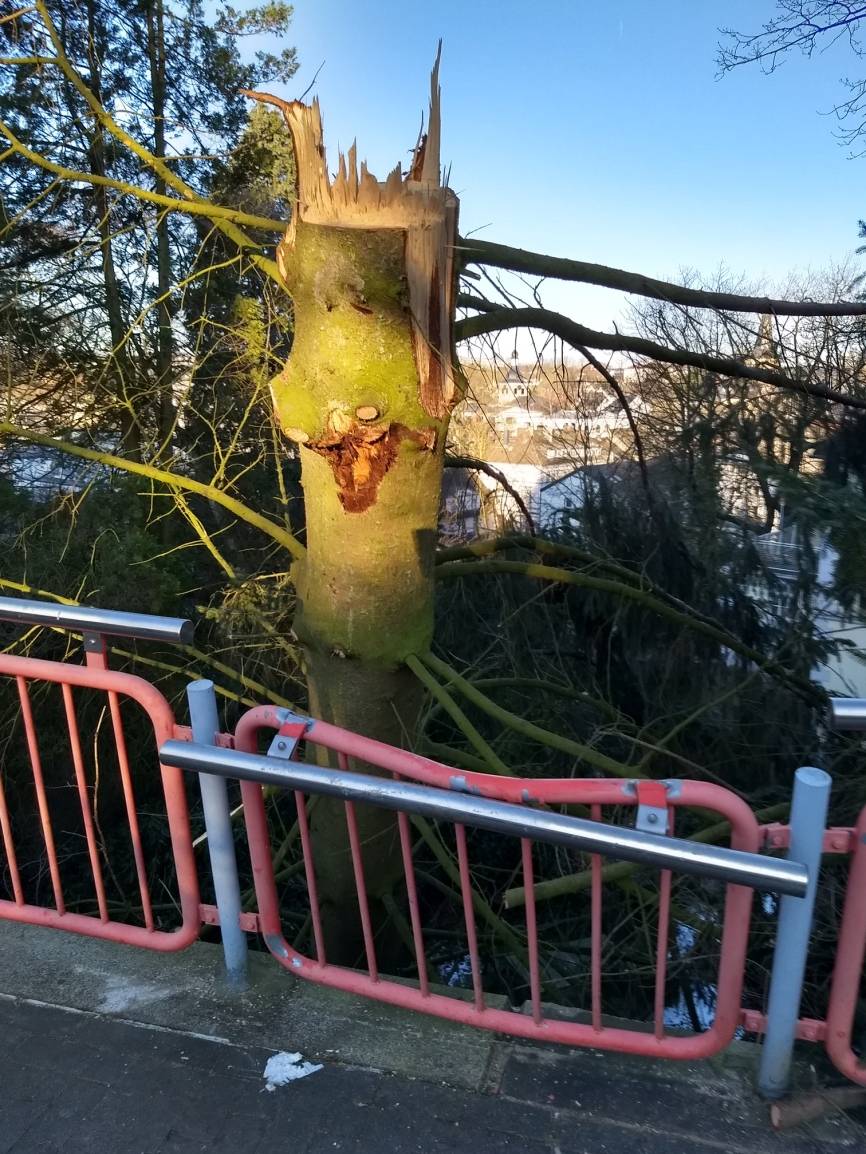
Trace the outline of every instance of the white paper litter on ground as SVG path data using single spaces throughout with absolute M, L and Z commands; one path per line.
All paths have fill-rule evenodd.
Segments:
M 305 1060 L 301 1053 L 278 1052 L 272 1055 L 267 1061 L 263 1075 L 266 1080 L 266 1091 L 273 1092 L 277 1086 L 281 1086 L 315 1073 L 323 1069 L 322 1064 L 315 1064 Z

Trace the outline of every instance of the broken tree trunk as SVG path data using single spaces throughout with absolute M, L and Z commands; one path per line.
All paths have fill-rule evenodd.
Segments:
M 440 182 L 438 58 L 433 71 L 428 134 L 419 143 L 406 177 L 398 165 L 382 183 L 362 164 L 358 173 L 355 147 L 340 157 L 335 180 L 327 171 L 319 107 L 257 96 L 281 107 L 294 141 L 298 176 L 298 202 L 276 257 L 294 304 L 295 334 L 291 357 L 270 386 L 282 431 L 300 446 L 307 529 L 307 556 L 292 569 L 300 605 L 294 628 L 305 655 L 311 712 L 334 723 L 393 744 L 411 743 L 420 706 L 419 686 L 402 664 L 405 656 L 428 648 L 433 629 L 433 566 L 446 429 L 457 395 L 451 329 L 455 284 L 456 196 Z M 354 961 L 360 944 L 356 897 L 342 807 L 321 800 L 316 804 L 313 830 L 317 875 L 331 960 Z M 390 891 L 399 868 L 392 818 L 372 811 L 359 812 L 367 881 L 374 901 Z

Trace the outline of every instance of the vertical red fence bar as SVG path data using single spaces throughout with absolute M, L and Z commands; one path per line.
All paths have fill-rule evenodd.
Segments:
M 3 845 L 15 903 L 21 907 L 24 903 L 24 896 L 19 873 L 10 817 L 8 809 L 2 775 L 2 767 L 0 767 L 0 831 L 2 831 Z
M 280 957 L 285 949 L 276 894 L 276 885 L 271 852 L 269 831 L 262 787 L 253 782 L 241 781 L 240 785 L 250 858 L 257 898 L 259 922 L 262 934 L 269 948 L 276 949 Z M 309 888 L 312 861 L 305 856 L 305 867 L 309 860 L 307 883 Z M 315 881 L 312 889 L 315 895 Z
M 357 893 L 367 967 L 373 981 L 378 981 L 378 970 L 365 876 L 356 813 L 354 804 L 346 801 L 345 809 L 350 848 Z
M 63 683 L 62 690 L 80 806 L 99 913 L 101 920 L 106 923 L 109 919 L 106 896 L 87 783 L 82 749 L 71 686 Z
M 429 995 L 429 981 L 427 971 L 427 962 L 420 915 L 420 910 L 412 851 L 408 816 L 401 812 L 397 814 L 402 858 L 406 883 L 409 909 L 420 991 L 423 996 Z
M 666 998 L 666 986 L 671 904 L 672 871 L 663 869 L 660 874 L 658 932 L 656 954 L 656 972 L 654 996 L 654 1032 L 657 1039 L 663 1039 L 665 1031 L 664 1015 Z M 674 832 L 674 814 L 672 809 L 668 809 L 668 819 L 665 833 L 672 836 Z
M 323 966 L 327 962 L 317 885 L 309 827 L 309 822 L 305 796 L 299 792 L 295 792 L 295 797 L 308 895 L 310 903 L 310 911 L 317 961 Z
M 866 806 L 860 813 L 855 832 L 855 847 L 849 875 L 839 932 L 827 1017 L 826 1049 L 835 1066 L 848 1078 L 862 1085 L 866 1083 L 866 1067 L 859 1061 L 852 1048 L 852 1036 L 866 958 Z
M 668 869 L 661 872 L 659 891 L 659 912 L 656 954 L 656 970 L 654 996 L 654 1032 L 657 1039 L 663 1039 L 665 1031 L 664 1017 L 666 998 L 667 957 L 668 953 L 672 875 Z
M 521 844 L 523 883 L 526 896 L 525 901 L 525 915 L 527 935 L 527 943 L 530 977 L 530 990 L 533 1019 L 539 1026 L 542 1020 L 540 972 L 532 852 L 532 840 L 523 837 Z
M 471 877 L 468 859 L 467 843 L 465 827 L 460 824 L 454 824 L 462 899 L 470 960 L 475 1007 L 479 1010 L 483 1010 L 485 1006 L 473 900 Z
M 56 909 L 59 914 L 65 913 L 65 909 L 59 867 L 45 788 L 36 732 L 27 683 L 23 675 L 16 678 L 30 760 L 43 836 Z
M 365 952 L 368 970 L 373 981 L 378 981 L 378 967 L 375 950 L 374 938 L 370 913 L 356 812 L 353 803 L 345 802 L 345 810 L 353 869 L 355 879 Z M 338 752 L 338 767 L 348 773 L 350 769 L 347 755 Z
M 591 1019 L 593 1029 L 599 1033 L 602 1028 L 602 870 L 602 862 L 600 854 L 591 854 Z M 602 814 L 601 805 L 593 804 L 590 811 L 592 820 L 600 822 Z
M 154 930 L 154 922 L 139 824 L 131 772 L 117 693 L 110 690 L 108 694 L 109 704 L 118 763 L 129 827 L 135 866 L 145 925 L 148 930 Z

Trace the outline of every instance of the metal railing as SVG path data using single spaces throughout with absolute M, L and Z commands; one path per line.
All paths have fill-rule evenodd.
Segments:
M 864 1055 L 856 1055 L 852 1042 L 866 959 L 866 905 L 862 899 L 866 888 L 866 806 L 861 810 L 855 827 L 823 829 L 830 788 L 829 778 L 815 770 L 799 770 L 798 775 L 809 775 L 795 787 L 790 826 L 765 827 L 800 859 L 808 863 L 812 877 L 806 901 L 792 905 L 783 897 L 780 909 L 767 1016 L 744 1010 L 744 1026 L 748 1031 L 765 1035 L 758 1086 L 767 1098 L 779 1097 L 786 1090 L 794 1038 L 823 1043 L 834 1066 L 850 1080 L 866 1086 Z M 824 1019 L 799 1017 L 802 978 L 810 947 L 811 915 L 821 871 L 823 854 L 851 854 L 842 912 L 838 924 L 833 971 Z M 866 731 L 866 699 L 831 698 L 828 711 L 830 728 L 842 731 Z
M 258 915 L 257 924 L 273 956 L 296 976 L 413 1010 L 517 1036 L 658 1057 L 694 1059 L 717 1053 L 729 1043 L 740 1023 L 753 887 L 802 894 L 808 878 L 801 865 L 760 856 L 760 828 L 748 804 L 728 790 L 705 782 L 602 779 L 524 779 L 461 771 L 317 720 L 265 705 L 243 715 L 233 735 L 162 745 L 163 760 L 213 779 L 220 775 L 239 778 Z M 638 890 L 649 900 L 656 932 L 645 922 L 652 978 L 639 1000 L 652 1006 L 651 1032 L 608 1022 L 603 1015 L 603 992 L 617 951 L 615 926 L 606 922 L 603 898 L 610 870 L 641 868 Z M 672 876 L 686 871 L 727 882 L 723 891 L 697 881 L 714 933 L 702 950 L 705 968 L 718 956 L 712 1023 L 689 1035 L 667 1025 L 672 967 L 679 957 L 679 906 Z M 568 916 L 590 924 L 577 932 L 586 945 L 586 965 L 571 960 L 565 972 L 544 937 L 545 918 L 536 911 L 547 882 L 535 879 L 545 842 L 587 855 L 587 901 L 570 902 Z M 302 859 L 289 868 L 293 895 L 285 914 L 308 928 L 285 936 L 276 879 L 286 873 L 285 851 L 272 846 L 263 786 L 280 786 L 269 804 L 293 807 Z M 339 822 L 356 901 L 354 916 L 346 906 L 336 924 L 323 886 L 334 881 L 319 839 Z M 471 982 L 471 999 L 434 985 L 439 936 L 434 909 L 466 945 L 460 981 Z M 731 850 L 674 837 L 677 814 L 690 809 L 716 812 L 731 828 Z M 516 987 L 529 991 L 525 1011 L 490 1004 L 488 979 L 497 977 L 492 959 L 515 946 Z M 395 916 L 402 920 L 401 938 L 415 959 L 402 979 L 387 977 L 380 967 L 386 921 Z M 380 837 L 395 838 L 386 869 L 398 871 L 389 911 L 378 898 L 383 880 L 365 856 Z M 565 1021 L 542 1002 L 585 986 L 578 999 L 587 1012 Z M 331 770 L 294 761 L 299 742 L 329 752 L 339 767 Z M 354 918 L 352 964 L 332 949 L 330 934 Z M 490 892 L 490 855 L 503 862 L 509 890 Z M 584 806 L 591 820 L 560 815 L 549 806 Z M 603 816 L 635 814 L 637 829 L 608 824 Z M 446 915 L 431 868 L 441 870 L 450 911 Z M 261 730 L 272 732 L 271 757 L 257 753 Z M 376 811 L 396 812 L 395 825 L 369 824 Z M 376 777 L 350 769 L 350 758 L 385 775 Z M 647 865 L 659 870 L 657 889 L 645 876 Z M 318 810 L 327 797 L 338 799 L 336 810 Z M 482 954 L 482 934 L 489 938 L 493 954 Z M 311 955 L 301 952 L 306 934 L 311 934 Z M 280 808 L 280 828 L 294 817 Z M 504 927 L 513 945 L 499 936 Z
M 829 706 L 829 718 L 831 727 L 840 731 L 866 731 L 866 699 L 848 698 L 831 698 Z
M 146 680 L 106 669 L 104 634 L 180 644 L 192 639 L 190 621 L 0 597 L 0 619 L 82 632 L 87 666 L 0 654 L 0 672 L 19 703 L 21 773 L 10 790 L 8 763 L 0 769 L 0 850 L 4 861 L 0 918 L 27 921 L 162 950 L 178 949 L 196 939 L 205 907 L 200 905 L 182 770 L 198 772 L 227 966 L 237 984 L 244 982 L 246 932 L 258 927 L 277 961 L 302 977 L 415 1010 L 529 1038 L 675 1058 L 700 1058 L 722 1050 L 740 1025 L 766 1036 L 760 1086 L 771 1096 L 784 1089 L 793 1037 L 824 1040 L 833 1063 L 849 1078 L 866 1085 L 866 1069 L 851 1046 L 866 950 L 866 807 L 854 829 L 824 830 L 824 812 L 830 782 L 818 769 L 798 770 L 790 826 L 760 827 L 747 803 L 726 789 L 705 782 L 503 778 L 461 771 L 286 710 L 257 706 L 242 717 L 234 735 L 220 734 L 211 683 L 190 686 L 191 731 L 177 728 L 166 698 Z M 611 941 L 603 916 L 602 891 L 612 859 L 659 871 L 658 888 L 644 891 L 654 912 L 652 1033 L 609 1025 L 602 1018 L 602 988 Z M 549 1018 L 541 1000 L 550 970 L 540 960 L 542 927 L 535 906 L 550 879 L 537 881 L 533 871 L 543 843 L 586 856 L 586 972 L 587 1022 Z M 666 1028 L 667 983 L 683 914 L 670 880 L 674 873 L 724 882 L 724 906 L 707 915 L 720 931 L 715 1015 L 710 1029 L 687 1037 Z M 522 909 L 529 1012 L 500 1009 L 486 1001 L 478 919 L 493 914 L 475 883 L 488 864 L 469 860 L 490 844 L 465 827 L 518 839 L 519 851 L 510 861 L 524 883 L 497 893 L 506 912 Z M 426 909 L 409 823 L 429 820 L 456 852 L 450 880 L 464 923 L 472 1001 L 436 992 L 425 949 Z M 365 877 L 361 807 L 394 812 L 409 922 L 403 939 L 414 943 L 417 985 L 383 976 L 377 963 L 377 934 Z M 345 804 L 346 853 L 351 859 L 367 969 L 349 968 L 328 958 L 317 886 L 316 837 L 306 796 L 337 798 Z M 800 990 L 822 852 L 853 854 L 825 1021 L 798 1018 Z M 150 861 L 139 823 L 143 746 L 128 752 L 121 707 L 124 698 L 145 712 L 154 738 L 149 766 L 161 775 L 167 839 L 174 858 L 181 925 L 159 920 L 150 893 Z M 302 854 L 291 869 L 305 877 L 314 956 L 304 956 L 283 934 L 263 785 L 293 793 Z M 102 781 L 116 773 L 119 826 L 128 830 L 140 916 L 115 920 L 105 875 L 108 865 L 94 806 L 95 770 L 99 763 Z M 740 1009 L 753 888 L 782 895 L 769 1014 Z M 58 802 L 78 797 L 81 837 L 92 872 L 95 916 L 68 907 L 58 840 Z M 242 914 L 225 778 L 240 779 L 258 913 Z M 678 810 L 716 811 L 731 827 L 731 849 L 673 836 Z M 866 732 L 866 700 L 836 698 L 830 702 L 830 723 L 835 729 Z M 339 768 L 324 768 L 292 759 L 301 741 L 328 751 Z M 95 732 L 78 731 L 82 706 L 94 715 L 93 693 L 104 695 Z M 42 720 L 50 709 L 61 716 L 66 744 L 52 721 L 50 758 Z M 786 862 L 757 853 L 762 845 L 790 846 Z M 277 731 L 267 757 L 256 752 L 261 729 Z M 620 820 L 630 807 L 637 817 L 633 827 L 602 820 L 609 810 Z M 588 817 L 565 816 L 552 806 L 582 806 Z M 351 770 L 350 758 L 389 776 Z M 719 891 L 703 886 L 701 900 Z M 64 799 L 53 786 L 70 787 Z
M 0 621 L 17 622 L 94 634 L 101 634 L 146 640 L 187 644 L 192 643 L 194 628 L 191 620 L 78 606 L 69 606 L 47 601 L 0 597 Z
M 96 665 L 80 665 L 0 654 L 0 686 L 9 685 L 18 702 L 22 741 L 6 745 L 0 781 L 0 833 L 5 867 L 0 882 L 11 896 L 0 900 L 0 918 L 68 929 L 83 934 L 161 950 L 178 950 L 197 938 L 200 926 L 198 890 L 183 778 L 178 770 L 159 765 L 156 748 L 175 734 L 173 710 L 158 689 L 142 678 Z M 152 900 L 148 847 L 157 848 L 145 835 L 137 796 L 143 792 L 145 770 L 152 775 L 147 823 L 152 830 L 157 820 L 155 799 L 161 794 L 164 828 L 174 859 L 180 927 L 162 930 Z M 111 861 L 105 840 L 109 795 L 116 799 L 110 830 L 115 847 L 125 823 L 140 917 L 112 913 L 109 880 L 116 883 L 116 867 L 127 873 L 128 862 Z M 71 910 L 64 880 L 64 860 L 79 861 L 79 845 L 85 846 L 90 867 L 95 916 Z M 134 703 L 145 716 L 138 722 L 136 749 L 129 749 L 123 702 Z M 45 900 L 42 868 L 33 860 L 36 843 L 25 816 L 35 817 L 53 903 Z M 86 702 L 89 718 L 106 716 L 105 737 L 97 747 L 97 732 L 81 732 L 80 709 Z M 66 842 L 79 826 L 83 839 L 70 858 L 68 843 L 61 852 L 60 830 Z M 10 780 L 13 751 L 20 751 L 20 771 Z M 75 886 L 76 901 L 85 893 L 79 868 Z M 146 729 L 154 736 L 146 744 L 141 741 Z M 132 902 L 121 901 L 124 912 Z
M 412 783 L 393 781 L 352 771 L 335 770 L 222 748 L 172 740 L 160 747 L 161 762 L 191 772 L 205 773 L 359 803 L 365 802 L 386 809 L 458 823 L 624 861 L 800 898 L 806 896 L 809 880 L 808 870 L 800 863 L 587 820 Z
M 0 686 L 17 702 L 18 715 L 10 730 L 0 771 L 0 890 L 0 919 L 46 925 L 88 935 L 164 951 L 181 949 L 197 938 L 201 926 L 199 894 L 183 777 L 177 769 L 159 765 L 157 747 L 175 736 L 173 710 L 159 689 L 142 678 L 108 668 L 104 635 L 174 643 L 191 641 L 193 625 L 187 620 L 4 597 L 0 599 L 0 621 L 63 629 L 83 634 L 85 666 L 0 652 Z M 170 847 L 176 882 L 169 920 L 159 914 L 151 891 L 152 855 L 164 859 L 166 842 Z M 66 861 L 81 862 L 81 846 L 85 846 L 92 887 L 86 887 L 80 868 L 65 876 Z M 112 862 L 104 831 L 115 846 L 125 838 L 131 861 Z M 134 748 L 130 748 L 127 732 L 130 707 L 138 707 Z M 134 877 L 128 896 L 118 894 L 118 872 Z M 138 803 L 149 772 L 147 816 Z M 68 883 L 74 880 L 74 900 L 70 900 Z
M 866 1067 L 863 1054 L 858 1058 L 852 1046 L 854 1026 L 866 962 L 866 820 L 866 806 L 863 807 L 853 834 L 853 855 L 839 929 L 826 1023 L 826 1045 L 829 1056 L 838 1069 L 850 1079 L 866 1086 Z M 835 698 L 830 701 L 830 721 L 835 729 L 850 731 L 866 731 L 866 699 Z

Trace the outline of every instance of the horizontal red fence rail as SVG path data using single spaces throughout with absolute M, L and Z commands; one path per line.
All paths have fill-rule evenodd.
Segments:
M 95 937 L 162 951 L 181 950 L 197 938 L 200 928 L 199 892 L 191 838 L 185 787 L 181 771 L 158 763 L 155 751 L 176 732 L 171 707 L 157 688 L 139 677 L 107 669 L 100 650 L 89 654 L 87 667 L 10 655 L 0 655 L 0 679 L 16 689 L 24 741 L 41 836 L 39 848 L 49 874 L 53 905 L 42 905 L 27 900 L 23 866 L 16 838 L 17 819 L 10 794 L 24 790 L 25 782 L 10 782 L 6 768 L 0 770 L 0 859 L 12 899 L 0 899 L 0 919 L 49 926 Z M 103 710 L 110 729 L 135 878 L 134 888 L 140 904 L 143 926 L 110 917 L 106 875 L 111 868 L 100 843 L 85 750 L 76 710 L 76 693 L 88 690 L 105 695 Z M 158 927 L 148 880 L 148 865 L 136 799 L 136 784 L 145 772 L 159 773 L 177 885 L 177 902 L 180 924 L 170 931 Z M 56 797 L 57 781 L 71 786 L 77 799 L 97 915 L 84 914 L 67 909 L 50 794 Z M 135 702 L 149 719 L 154 741 L 153 759 L 145 768 L 128 748 L 121 708 L 123 699 Z M 34 693 L 48 685 L 60 687 L 59 701 L 53 703 L 52 742 L 50 751 L 40 739 L 39 710 L 34 708 Z M 66 731 L 66 746 L 57 750 L 56 711 Z M 49 791 L 49 778 L 56 783 Z
M 660 871 L 658 932 L 649 958 L 655 968 L 652 1033 L 605 1023 L 602 1014 L 602 864 L 600 855 L 592 854 L 590 975 L 591 1013 L 588 1023 L 544 1016 L 533 870 L 533 842 L 523 838 L 520 849 L 530 994 L 527 1014 L 489 1004 L 482 982 L 477 936 L 478 897 L 473 889 L 470 853 L 464 827 L 453 825 L 472 990 L 468 1002 L 430 989 L 409 824 L 405 814 L 398 815 L 397 828 L 411 935 L 416 957 L 417 987 L 384 977 L 378 961 L 355 809 L 346 803 L 346 822 L 367 971 L 331 963 L 326 954 L 318 887 L 315 839 L 311 835 L 305 796 L 297 795 L 297 811 L 315 956 L 310 958 L 292 947 L 284 936 L 279 909 L 268 820 L 261 786 L 249 781 L 240 782 L 261 927 L 269 949 L 285 967 L 303 978 L 422 1012 L 518 1036 L 645 1055 L 684 1059 L 707 1057 L 725 1048 L 741 1022 L 740 1005 L 752 899 L 751 889 L 731 884 L 725 889 L 715 1011 L 712 1024 L 705 1032 L 688 1035 L 667 1030 L 664 1020 L 666 971 L 671 937 L 670 871 Z M 512 803 L 587 806 L 597 821 L 605 808 L 635 807 L 640 801 L 635 785 L 621 780 L 515 779 L 455 770 L 441 764 L 318 721 L 309 722 L 303 740 L 335 753 L 338 765 L 348 768 L 350 758 L 404 779 Z M 731 848 L 757 853 L 762 835 L 750 807 L 736 795 L 714 784 L 682 781 L 665 793 L 670 833 L 677 809 L 696 808 L 712 811 L 731 824 Z M 264 705 L 246 713 L 234 732 L 236 749 L 257 753 L 260 730 L 281 730 L 286 712 Z M 643 799 L 655 806 L 660 797 Z

